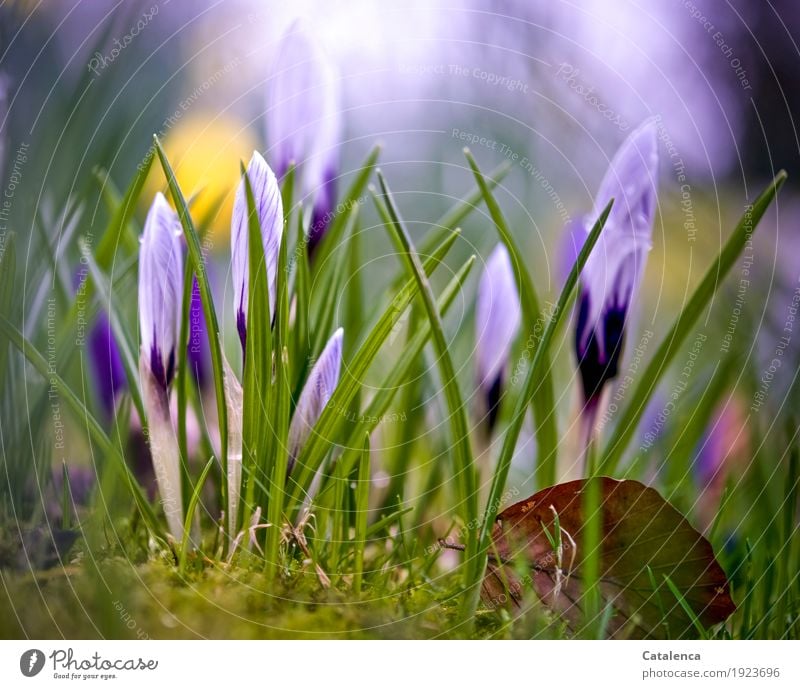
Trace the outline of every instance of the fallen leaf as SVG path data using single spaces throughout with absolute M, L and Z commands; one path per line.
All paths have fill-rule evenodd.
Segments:
M 636 481 L 601 478 L 602 526 L 599 589 L 604 600 L 615 608 L 606 631 L 608 636 L 631 638 L 692 637 L 698 634 L 693 622 L 665 583 L 668 576 L 705 629 L 722 622 L 735 611 L 726 574 L 716 560 L 710 543 L 676 510 L 654 490 Z M 586 553 L 582 547 L 583 507 L 585 480 L 577 480 L 551 487 L 511 506 L 498 515 L 492 534 L 493 544 L 481 593 L 486 606 L 512 608 L 521 614 L 525 590 L 533 589 L 541 602 L 564 619 L 574 631 L 585 622 L 581 607 L 582 588 L 581 573 Z M 552 545 L 557 542 L 556 514 L 560 528 L 560 553 Z

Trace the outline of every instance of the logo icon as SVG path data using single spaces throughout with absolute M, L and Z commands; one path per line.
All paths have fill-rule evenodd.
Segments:
M 20 669 L 23 675 L 27 677 L 32 677 L 37 675 L 43 669 L 45 662 L 45 655 L 41 650 L 35 649 L 31 649 L 24 652 L 20 659 Z

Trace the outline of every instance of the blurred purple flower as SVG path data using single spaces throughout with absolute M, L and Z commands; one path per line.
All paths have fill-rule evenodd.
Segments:
M 301 394 L 289 428 L 288 444 L 289 448 L 289 472 L 292 468 L 295 460 L 328 402 L 339 381 L 342 352 L 343 329 L 339 328 L 330 338 L 310 373 Z
M 159 192 L 155 197 L 147 216 L 141 241 L 139 261 L 139 317 L 143 352 L 149 359 L 150 370 L 155 380 L 165 391 L 168 387 L 174 374 L 176 362 L 176 347 L 179 336 L 183 277 L 182 252 L 177 214 L 169 205 L 164 196 Z
M 270 314 L 274 315 L 276 293 L 277 263 L 283 228 L 283 212 L 282 199 L 276 178 L 271 168 L 258 152 L 254 152 L 248 166 L 247 171 L 260 224 L 267 272 Z M 249 255 L 248 246 L 249 224 L 245 183 L 243 178 L 237 190 L 233 208 L 231 235 L 232 247 L 232 271 L 234 295 L 234 308 L 237 328 L 244 353 L 246 345 L 246 337 L 249 279 Z
M 496 421 L 511 348 L 518 331 L 521 319 L 519 298 L 513 268 L 505 245 L 499 244 L 489 257 L 479 283 L 476 305 L 475 325 L 476 329 L 477 381 L 480 388 L 488 418 L 488 427 L 490 432 Z
M 299 166 L 303 199 L 313 199 L 312 220 L 308 238 L 308 252 L 312 255 L 330 222 L 335 204 L 336 182 L 339 168 L 340 118 L 338 73 L 333 63 L 323 51 L 317 37 L 312 35 L 303 21 L 295 20 L 286 31 L 280 40 L 267 89 L 267 109 L 266 116 L 268 149 L 277 161 L 277 173 L 281 177 L 293 163 Z
M 656 191 L 658 160 L 656 121 L 648 120 L 631 134 L 618 151 L 602 181 L 596 197 L 592 217 L 597 218 L 611 199 L 615 200 L 603 232 L 588 260 L 581 277 L 575 345 L 587 411 L 595 410 L 605 383 L 616 376 L 630 307 L 643 273 L 647 254 L 651 247 L 651 236 L 657 201 Z
M 189 340 L 187 348 L 187 362 L 191 373 L 194 377 L 200 389 L 204 389 L 210 379 L 210 353 L 208 348 L 207 327 L 199 288 L 196 277 L 193 281 L 189 310 Z
M 104 312 L 100 312 L 97 317 L 90 331 L 88 338 L 91 365 L 94 372 L 93 378 L 102 411 L 105 415 L 106 419 L 110 419 L 114 414 L 117 396 L 127 388 L 127 382 L 121 356 L 108 319 Z

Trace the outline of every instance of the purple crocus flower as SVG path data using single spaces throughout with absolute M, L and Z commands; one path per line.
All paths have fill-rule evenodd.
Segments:
M 479 283 L 476 305 L 475 325 L 476 329 L 477 379 L 488 417 L 488 427 L 490 432 L 496 421 L 511 348 L 518 331 L 521 319 L 519 298 L 513 268 L 506 247 L 500 243 L 493 251 L 488 259 Z
M 139 264 L 139 315 L 143 352 L 148 357 L 151 372 L 156 381 L 166 390 L 174 374 L 176 362 L 176 347 L 179 336 L 183 273 L 179 225 L 177 215 L 159 191 L 155 197 L 147 216 L 141 241 Z
M 334 65 L 324 52 L 318 40 L 301 20 L 295 20 L 280 39 L 268 86 L 266 119 L 268 148 L 277 162 L 277 173 L 281 177 L 293 163 L 299 166 L 302 196 L 313 201 L 312 220 L 307 240 L 309 255 L 313 253 L 329 224 L 333 214 L 339 165 L 338 152 L 341 126 L 340 118 L 338 73 Z
M 189 341 L 187 347 L 187 364 L 200 389 L 204 389 L 210 380 L 209 370 L 210 366 L 210 354 L 208 345 L 207 328 L 199 287 L 196 278 L 193 281 L 189 310 Z
M 603 179 L 596 197 L 592 217 L 596 218 L 611 199 L 615 200 L 603 232 L 586 264 L 581 277 L 575 345 L 587 414 L 593 418 L 605 383 L 617 375 L 629 309 L 643 273 L 647 254 L 651 247 L 651 238 L 657 200 L 656 191 L 658 160 L 656 120 L 648 120 L 631 134 L 618 151 Z
M 318 419 L 328 402 L 339 381 L 342 352 L 343 329 L 339 328 L 330 338 L 310 373 L 302 391 L 289 428 L 288 443 L 290 460 L 288 469 L 289 472 Z
M 148 423 L 150 448 L 158 487 L 170 533 L 179 541 L 183 536 L 183 518 L 180 470 L 180 454 L 170 416 L 169 387 L 175 371 L 182 295 L 183 267 L 178 218 L 162 194 L 158 192 L 146 218 L 139 256 L 139 318 L 142 341 L 139 365 L 143 400 Z
M 247 168 L 247 173 L 251 186 L 260 224 L 264 254 L 266 261 L 270 314 L 274 315 L 276 292 L 277 266 L 278 256 L 283 230 L 284 216 L 281 196 L 275 175 L 270 167 L 258 152 L 254 152 Z M 238 332 L 244 353 L 246 345 L 246 335 L 248 304 L 249 274 L 249 253 L 248 248 L 249 222 L 245 183 L 243 178 L 237 190 L 234 203 L 231 232 L 232 250 L 232 271 L 234 295 L 234 310 Z

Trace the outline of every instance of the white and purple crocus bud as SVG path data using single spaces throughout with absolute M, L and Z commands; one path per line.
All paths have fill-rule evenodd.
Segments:
M 179 541 L 183 536 L 183 513 L 181 493 L 180 456 L 176 438 L 170 415 L 169 392 L 177 361 L 183 279 L 183 264 L 179 222 L 176 214 L 162 194 L 158 192 L 146 217 L 139 255 L 139 320 L 142 344 L 139 363 L 143 400 L 148 423 L 150 446 L 158 489 L 171 535 Z
M 268 84 L 266 121 L 268 149 L 276 162 L 277 175 L 282 176 L 292 164 L 297 164 L 301 182 L 302 197 L 313 202 L 311 223 L 307 239 L 309 255 L 313 255 L 315 249 L 332 219 L 336 195 L 336 181 L 339 169 L 339 146 L 341 134 L 339 95 L 339 79 L 337 70 L 303 20 L 295 20 L 280 39 Z
M 330 338 L 310 373 L 303 388 L 290 425 L 288 438 L 289 460 L 288 472 L 290 471 L 320 416 L 328 403 L 339 381 L 342 353 L 343 329 L 339 328 Z
M 614 202 L 603 231 L 582 272 L 579 296 L 575 345 L 584 398 L 584 410 L 590 418 L 594 417 L 605 384 L 616 376 L 624 342 L 625 330 L 632 303 L 643 274 L 647 256 L 652 244 L 651 237 L 657 203 L 658 135 L 656 120 L 648 120 L 630 135 L 614 157 L 600 185 L 591 217 L 596 219 L 612 198 Z
M 493 251 L 488 259 L 478 287 L 475 322 L 476 334 L 477 381 L 482 398 L 483 410 L 487 419 L 489 432 L 495 426 L 512 346 L 519 329 L 521 318 L 519 298 L 512 264 L 506 247 L 500 243 Z
M 284 220 L 282 198 L 275 175 L 270 167 L 258 152 L 254 152 L 247 168 L 247 172 L 260 225 L 264 255 L 266 261 L 270 314 L 274 319 L 276 294 L 277 266 L 279 250 L 282 237 Z M 231 232 L 232 250 L 232 269 L 235 318 L 243 352 L 246 346 L 249 280 L 249 218 L 245 182 L 243 178 L 237 190 L 234 203 Z

